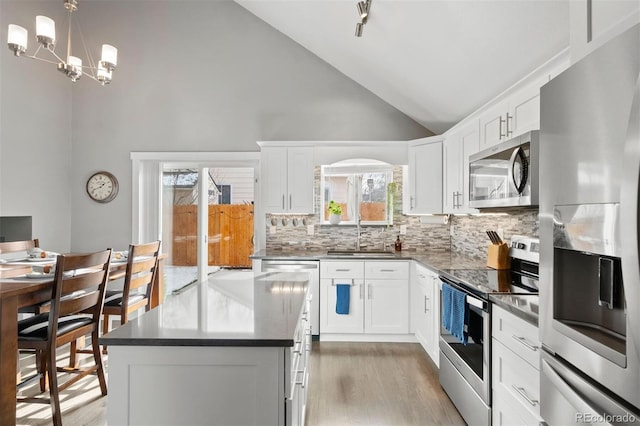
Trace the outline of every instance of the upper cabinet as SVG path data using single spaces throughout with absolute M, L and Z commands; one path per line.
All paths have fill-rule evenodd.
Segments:
M 444 141 L 443 148 L 444 168 L 443 197 L 444 203 L 443 212 L 449 214 L 477 213 L 479 210 L 468 208 L 469 196 L 468 192 L 469 186 L 469 156 L 479 151 L 479 123 L 477 119 L 471 120 L 463 126 L 458 128 L 453 132 L 447 135 Z
M 443 180 L 443 136 L 435 136 L 416 140 L 410 142 L 408 149 L 408 177 L 405 182 L 404 189 L 406 193 L 404 198 L 403 209 L 403 214 L 441 214 L 443 210 L 442 184 Z
M 313 147 L 261 147 L 261 172 L 263 204 L 266 213 L 281 213 L 312 214 L 314 197 L 314 174 Z
M 480 116 L 480 150 L 482 150 L 531 130 L 537 130 L 540 126 L 540 87 L 549 80 L 549 76 L 545 74 L 542 78 L 489 108 Z

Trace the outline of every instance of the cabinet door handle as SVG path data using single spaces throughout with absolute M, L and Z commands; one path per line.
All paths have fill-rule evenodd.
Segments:
M 538 347 L 535 346 L 528 343 L 524 337 L 516 336 L 517 335 L 512 335 L 512 338 L 519 342 L 529 349 L 533 351 L 537 351 Z
M 285 207 L 285 196 L 286 195 L 282 194 L 282 208 L 284 211 Z
M 505 137 L 506 135 L 507 134 L 503 133 L 503 123 L 507 124 L 506 123 L 506 121 L 501 115 L 499 118 L 499 139 L 501 139 Z
M 337 269 L 334 271 L 339 272 L 348 272 L 351 270 L 349 269 Z
M 424 312 L 426 315 L 427 311 L 427 296 L 424 296 Z
M 410 210 L 413 210 L 414 206 L 414 196 L 410 196 Z
M 510 136 L 513 132 L 510 128 L 510 120 L 514 119 L 512 118 L 514 117 L 507 112 L 506 117 L 506 136 Z
M 292 196 L 293 195 L 289 194 L 289 208 L 291 211 L 292 207 Z
M 395 269 L 380 269 L 380 272 L 395 272 Z
M 538 403 L 540 401 L 536 400 L 532 400 L 526 393 L 523 387 L 517 387 L 516 385 L 512 385 L 512 388 L 519 394 L 531 405 L 535 407 Z

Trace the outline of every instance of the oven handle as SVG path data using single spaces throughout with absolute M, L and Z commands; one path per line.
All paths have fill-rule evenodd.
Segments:
M 470 294 L 470 291 L 465 289 L 462 285 L 444 276 L 440 275 L 439 277 L 442 282 L 447 284 L 465 293 L 466 295 L 466 303 L 470 305 L 478 308 L 486 312 L 488 311 L 488 306 L 487 302 L 481 299 L 474 297 Z

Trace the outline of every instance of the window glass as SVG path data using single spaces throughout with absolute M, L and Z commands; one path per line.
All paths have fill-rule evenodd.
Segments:
M 321 203 L 323 207 L 322 224 L 336 223 L 330 221 L 329 205 L 332 200 L 334 205 L 340 205 L 341 211 L 339 225 L 354 225 L 360 217 L 361 223 L 372 225 L 378 224 L 383 225 L 392 224 L 393 218 L 391 207 L 387 201 L 388 193 L 388 185 L 393 180 L 392 166 L 388 164 L 371 160 L 354 160 L 321 167 L 322 198 Z

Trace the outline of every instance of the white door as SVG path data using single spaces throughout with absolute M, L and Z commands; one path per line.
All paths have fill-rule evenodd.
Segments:
M 321 327 L 322 333 L 363 333 L 363 307 L 364 285 L 363 280 L 347 278 L 344 279 L 336 278 L 331 279 L 325 278 L 321 280 Z M 336 284 L 351 284 L 349 295 L 350 301 L 348 314 L 336 314 L 337 290 Z
M 366 280 L 365 332 L 370 333 L 393 334 L 403 334 L 409 332 L 409 309 L 408 280 Z

